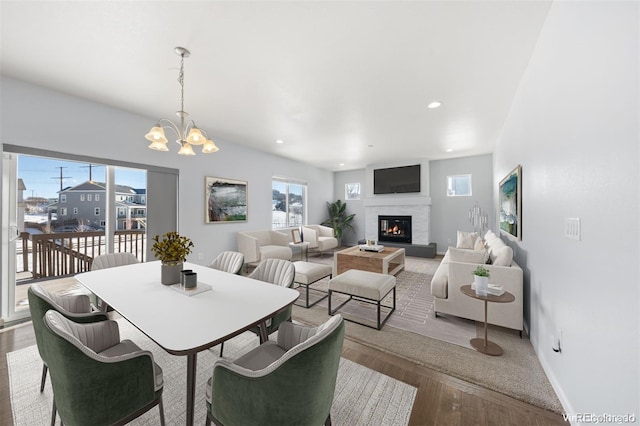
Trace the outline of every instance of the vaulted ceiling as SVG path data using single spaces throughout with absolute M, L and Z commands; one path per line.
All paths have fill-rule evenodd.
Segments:
M 551 4 L 546 1 L 426 1 L 422 2 L 262 1 L 253 2 L 125 1 L 4 1 L 0 2 L 1 36 L 1 72 L 5 75 L 150 117 L 149 128 L 160 117 L 174 118 L 180 106 L 180 87 L 177 81 L 179 58 L 172 49 L 181 45 L 191 50 L 191 57 L 185 60 L 185 110 L 224 150 L 224 142 L 238 143 L 331 170 L 346 170 L 419 158 L 436 159 L 491 153 Z M 443 102 L 438 109 L 427 108 L 431 101 Z M 141 133 L 140 144 L 147 144 Z

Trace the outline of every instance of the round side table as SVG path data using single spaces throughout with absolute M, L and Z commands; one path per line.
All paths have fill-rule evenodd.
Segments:
M 485 296 L 476 295 L 475 289 L 471 289 L 471 285 L 463 285 L 460 289 L 463 294 L 472 298 L 484 301 L 484 339 L 480 338 L 473 338 L 470 342 L 471 346 L 479 352 L 493 356 L 501 356 L 503 352 L 502 348 L 495 343 L 488 340 L 487 335 L 488 326 L 487 317 L 488 302 L 501 303 L 509 303 L 515 301 L 515 296 L 507 291 L 506 291 L 500 296 L 489 294 Z

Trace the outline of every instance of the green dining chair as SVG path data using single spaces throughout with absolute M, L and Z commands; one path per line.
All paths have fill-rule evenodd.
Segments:
M 43 317 L 47 311 L 52 309 L 58 311 L 66 317 L 80 323 L 86 323 L 108 320 L 108 314 L 94 311 L 91 305 L 89 296 L 84 294 L 66 295 L 60 295 L 49 293 L 44 287 L 37 283 L 33 283 L 27 291 L 28 295 L 29 307 L 38 350 L 43 361 L 43 365 L 40 392 L 44 390 L 47 374 L 47 368 L 46 357 L 43 352 L 42 337 Z
M 155 363 L 151 352 L 140 348 L 130 340 L 120 340 L 118 322 L 110 320 L 87 324 L 76 323 L 66 318 L 58 312 L 51 310 L 45 314 L 42 338 L 49 368 L 56 406 L 60 417 L 64 425 L 119 425 L 126 424 L 154 407 L 159 405 L 160 423 L 164 426 L 164 413 L 162 401 L 163 383 L 162 369 Z
M 213 367 L 213 374 L 206 386 L 207 426 L 212 424 L 229 426 L 238 425 L 331 425 L 330 411 L 333 401 L 344 336 L 344 320 L 339 314 L 317 327 L 309 327 L 286 322 L 280 325 L 276 342 L 271 340 L 259 346 L 232 362 L 224 359 L 217 360 Z

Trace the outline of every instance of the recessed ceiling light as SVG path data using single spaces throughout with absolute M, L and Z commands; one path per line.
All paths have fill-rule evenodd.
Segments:
M 446 148 L 446 152 L 453 152 L 453 149 L 451 148 L 447 149 Z
M 342 166 L 346 165 L 343 163 L 338 164 L 341 166 Z
M 428 104 L 428 108 L 432 109 L 440 107 L 442 104 L 442 103 L 438 101 L 434 101 Z
M 283 144 L 284 143 L 283 140 L 278 139 L 277 141 L 276 139 L 276 143 L 279 144 Z

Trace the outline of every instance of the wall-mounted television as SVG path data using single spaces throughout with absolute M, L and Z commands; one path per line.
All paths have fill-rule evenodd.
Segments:
M 420 164 L 416 165 L 378 169 L 373 169 L 374 190 L 374 194 L 414 193 L 421 191 L 420 184 Z

